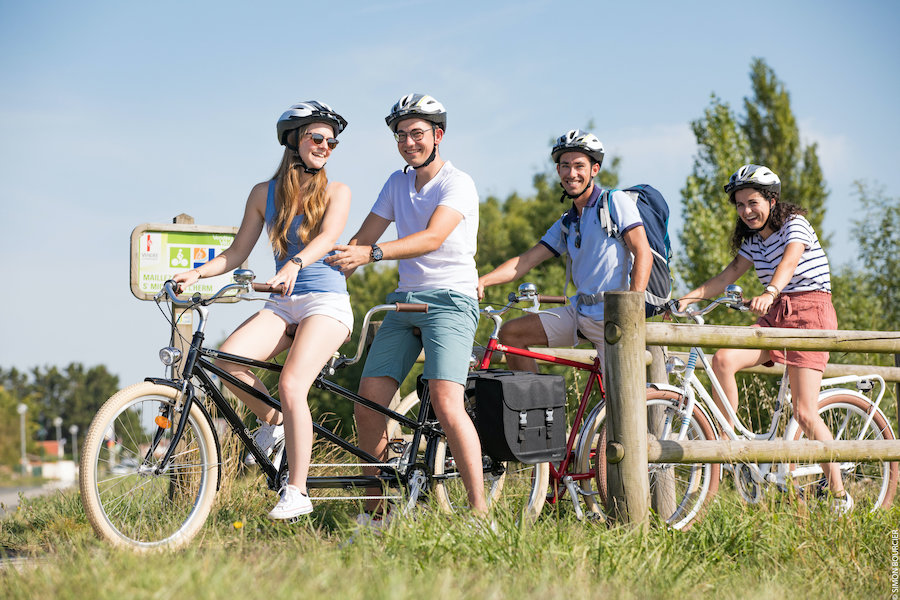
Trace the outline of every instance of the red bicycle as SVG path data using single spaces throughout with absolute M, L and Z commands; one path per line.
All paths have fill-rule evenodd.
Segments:
M 545 502 L 555 503 L 564 491 L 571 499 L 578 518 L 584 518 L 583 499 L 587 514 L 599 516 L 603 514 L 601 503 L 596 500 L 599 493 L 595 455 L 596 443 L 587 443 L 581 434 L 582 426 L 595 420 L 605 399 L 601 373 L 602 366 L 599 357 L 595 354 L 587 360 L 575 355 L 584 353 L 576 350 L 569 358 L 506 345 L 499 343 L 499 332 L 502 325 L 502 315 L 515 307 L 526 312 L 539 313 L 541 303 L 563 304 L 568 300 L 561 296 L 547 296 L 538 294 L 534 284 L 526 283 L 519 286 L 518 293 L 509 293 L 507 304 L 498 310 L 486 305 L 480 312 L 495 323 L 478 364 L 479 369 L 489 369 L 495 353 L 521 356 L 573 368 L 588 374 L 574 420 L 567 435 L 565 455 L 561 462 L 530 465 L 508 465 L 506 488 L 518 486 L 526 490 L 522 510 L 525 520 L 534 521 L 539 515 Z M 504 497 L 511 498 L 515 496 L 511 490 L 505 490 Z M 589 417 L 585 420 L 585 413 L 590 409 Z M 516 307 L 524 302 L 526 307 Z
M 480 310 L 481 314 L 491 318 L 494 324 L 486 347 L 476 347 L 471 364 L 479 369 L 488 369 L 496 353 L 521 356 L 573 368 L 587 375 L 574 419 L 569 428 L 564 457 L 559 463 L 524 464 L 507 462 L 502 478 L 503 504 L 514 505 L 526 521 L 535 521 L 546 502 L 556 503 L 564 493 L 572 502 L 577 518 L 606 519 L 607 489 L 605 450 L 606 442 L 606 407 L 600 360 L 596 354 L 581 350 L 557 351 L 553 354 L 504 345 L 498 341 L 503 315 L 513 308 L 527 312 L 539 312 L 541 303 L 565 303 L 567 298 L 539 295 L 534 284 L 526 283 L 519 286 L 518 293 L 509 293 L 507 304 L 497 310 L 487 305 Z M 649 471 L 650 485 L 656 511 L 673 528 L 686 528 L 702 507 L 711 486 L 718 486 L 718 473 L 701 464 L 652 464 Z M 668 432 L 656 436 L 685 435 L 681 439 L 711 439 L 704 417 L 697 409 L 688 416 L 668 396 L 668 392 L 651 383 L 647 389 L 648 422 L 655 432 Z M 414 391 L 391 406 L 396 413 L 414 415 L 418 409 L 418 398 Z M 403 440 L 407 436 L 399 423 L 388 421 L 389 439 Z M 474 407 L 466 407 L 472 415 Z

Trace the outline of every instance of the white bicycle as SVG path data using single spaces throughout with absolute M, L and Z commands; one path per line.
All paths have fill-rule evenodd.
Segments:
M 790 417 L 783 429 L 783 436 L 778 433 L 791 405 L 787 374 L 783 377 L 776 400 L 769 430 L 760 434 L 746 427 L 729 404 L 724 407 L 728 415 L 723 414 L 696 374 L 697 361 L 703 366 L 718 396 L 725 397 L 703 349 L 692 346 L 686 364 L 675 356 L 667 360 L 667 371 L 677 376 L 680 385 L 649 384 L 648 407 L 659 407 L 655 423 L 647 421 L 660 440 L 710 440 L 722 438 L 732 440 L 800 440 L 805 436 L 796 418 Z M 836 440 L 891 440 L 896 437 L 885 415 L 879 407 L 885 391 L 885 383 L 882 377 L 873 374 L 822 379 L 818 412 Z M 665 521 L 675 528 L 685 529 L 695 522 L 718 490 L 722 470 L 719 464 L 659 464 L 649 465 L 651 490 L 658 485 L 669 485 L 674 499 L 674 511 L 666 510 Z M 823 493 L 827 488 L 820 464 L 773 463 L 761 464 L 740 463 L 732 467 L 736 487 L 742 498 L 751 503 L 759 503 L 767 489 L 774 487 L 784 492 L 792 488 L 807 498 Z M 855 501 L 857 508 L 871 511 L 891 506 L 898 482 L 898 463 L 884 461 L 866 462 L 847 461 L 839 463 L 844 485 Z M 578 456 L 596 461 L 597 495 L 606 503 L 606 462 L 603 458 L 606 439 L 606 404 L 597 406 L 587 420 L 580 442 Z M 725 294 L 700 310 L 680 312 L 671 304 L 670 312 L 674 317 L 689 318 L 698 324 L 703 324 L 703 316 L 721 304 L 737 310 L 746 310 L 740 286 L 728 286 Z

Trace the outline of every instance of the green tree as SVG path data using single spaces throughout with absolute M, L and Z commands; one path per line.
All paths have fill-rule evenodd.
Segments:
M 16 411 L 20 400 L 13 394 L 0 386 L 0 465 L 14 466 L 20 462 L 20 433 L 19 428 L 20 418 Z
M 785 85 L 777 79 L 773 70 L 761 59 L 753 59 L 750 73 L 752 96 L 744 99 L 745 116 L 738 118 L 727 104 L 714 95 L 703 117 L 691 123 L 698 145 L 698 152 L 682 193 L 684 224 L 679 236 L 683 252 L 675 260 L 676 274 L 688 289 L 695 287 L 721 271 L 734 258 L 729 243 L 736 219 L 734 210 L 722 187 L 737 167 L 747 163 L 765 164 L 778 174 L 782 181 L 782 198 L 808 209 L 807 216 L 824 244 L 828 241 L 822 230 L 827 193 L 815 145 L 803 146 Z M 752 271 L 739 281 L 748 295 L 762 292 L 755 275 Z M 717 322 L 736 322 L 740 317 L 721 311 L 711 316 Z
M 32 420 L 38 425 L 37 435 L 39 439 L 52 439 L 56 436 L 53 421 L 57 416 L 63 418 L 66 428 L 76 424 L 81 432 L 86 431 L 94 415 L 103 403 L 119 389 L 118 377 L 109 373 L 104 365 L 85 368 L 81 363 L 71 363 L 62 370 L 55 367 L 34 367 L 27 376 L 14 368 L 7 371 L 0 370 L 0 384 L 31 407 Z
M 744 105 L 746 116 L 741 125 L 749 144 L 752 158 L 759 164 L 765 164 L 781 177 L 784 199 L 808 209 L 807 218 L 818 233 L 821 242 L 827 250 L 828 240 L 822 234 L 822 224 L 825 214 L 825 202 L 828 194 L 817 154 L 817 145 L 802 146 L 799 130 L 790 103 L 790 96 L 771 68 L 761 59 L 754 59 L 751 68 L 751 81 L 754 94 L 752 99 L 745 98 Z
M 864 219 L 854 221 L 853 230 L 858 246 L 858 257 L 865 271 L 865 275 L 871 290 L 870 296 L 876 298 L 881 305 L 881 309 L 863 308 L 861 313 L 877 313 L 877 326 L 870 328 L 891 331 L 900 330 L 900 255 L 900 197 L 889 197 L 885 195 L 883 188 L 873 188 L 861 182 L 856 182 L 856 192 L 863 207 L 859 214 L 866 215 Z

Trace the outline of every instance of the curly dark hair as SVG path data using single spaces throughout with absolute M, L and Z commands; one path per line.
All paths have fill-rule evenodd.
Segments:
M 780 202 L 778 193 L 772 190 L 754 188 L 762 194 L 765 199 L 777 202 L 772 206 L 768 220 L 768 224 L 773 230 L 778 231 L 793 215 L 805 215 L 807 210 L 797 205 L 785 202 Z M 735 228 L 732 235 L 731 245 L 732 253 L 736 255 L 744 241 L 753 236 L 757 232 L 748 228 L 739 215 L 736 219 Z M 730 194 L 730 202 L 735 205 L 734 193 Z

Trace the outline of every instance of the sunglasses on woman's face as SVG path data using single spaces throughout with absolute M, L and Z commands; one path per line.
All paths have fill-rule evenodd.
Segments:
M 315 145 L 319 145 L 323 142 L 327 142 L 328 147 L 332 150 L 336 148 L 339 143 L 339 140 L 332 138 L 326 138 L 323 134 L 317 133 L 308 132 L 304 135 L 309 135 Z

